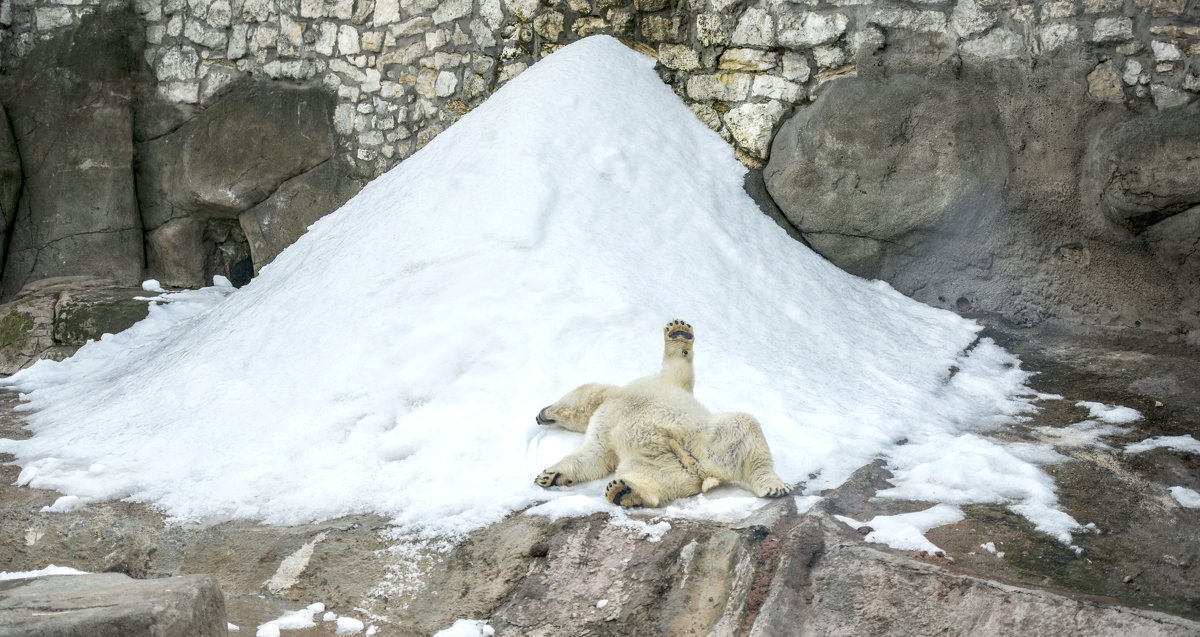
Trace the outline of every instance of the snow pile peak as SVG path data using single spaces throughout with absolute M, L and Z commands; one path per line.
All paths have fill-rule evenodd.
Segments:
M 550 492 L 531 484 L 536 474 L 579 444 L 579 435 L 534 426 L 536 411 L 582 382 L 623 383 L 659 368 L 662 324 L 683 317 L 697 328 L 696 396 L 713 411 L 748 411 L 761 420 L 781 477 L 812 492 L 839 484 L 855 469 L 880 456 L 896 465 L 897 490 L 947 502 L 1014 501 L 1036 522 L 1068 527 L 1075 522 L 1058 512 L 1048 476 L 976 433 L 1004 423 L 1029 408 L 1017 360 L 988 341 L 976 341 L 976 324 L 907 299 L 885 284 L 848 276 L 790 238 L 757 209 L 741 188 L 744 172 L 725 145 L 658 79 L 651 60 L 604 36 L 571 44 L 520 75 L 420 151 L 322 220 L 241 291 L 223 286 L 161 296 L 148 319 L 128 331 L 88 345 L 69 361 L 40 363 L 9 382 L 27 394 L 32 439 L 0 442 L 24 466 L 20 482 L 88 499 L 121 497 L 152 503 L 177 519 L 207 522 L 240 517 L 288 524 L 367 511 L 389 516 L 404 530 L 433 536 L 461 534 L 535 503 L 582 493 L 602 508 L 603 482 Z M 738 510 L 723 497 L 761 503 L 733 486 L 676 505 L 697 512 Z M 982 481 L 968 475 L 977 465 L 989 468 Z

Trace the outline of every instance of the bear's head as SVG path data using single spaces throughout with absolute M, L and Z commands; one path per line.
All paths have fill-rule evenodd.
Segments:
M 569 392 L 555 403 L 544 408 L 536 415 L 536 422 L 540 425 L 556 425 L 569 430 L 582 433 L 586 431 L 589 421 L 596 410 L 605 400 L 609 392 L 617 386 L 592 383 L 588 383 Z

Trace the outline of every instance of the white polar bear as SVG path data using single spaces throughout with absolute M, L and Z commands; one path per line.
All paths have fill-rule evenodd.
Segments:
M 542 472 L 534 481 L 541 487 L 566 486 L 597 479 L 616 471 L 615 479 L 606 488 L 606 499 L 620 506 L 658 506 L 673 499 L 705 492 L 724 481 L 747 483 L 758 497 L 782 497 L 792 489 L 776 475 L 769 450 L 757 419 L 745 413 L 712 414 L 694 398 L 693 350 L 694 332 L 689 324 L 675 319 L 664 328 L 665 345 L 661 372 L 623 385 L 583 384 L 537 414 L 537 423 L 585 433 L 582 447 Z

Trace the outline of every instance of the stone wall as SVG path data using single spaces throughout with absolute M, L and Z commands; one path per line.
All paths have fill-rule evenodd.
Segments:
M 36 0 L 0 0 L 0 99 L 12 119 L 16 155 L 0 136 L 0 183 L 16 173 L 4 158 L 20 155 L 23 193 L 7 232 L 3 300 L 39 278 L 78 275 L 105 276 L 125 286 L 146 275 L 176 286 L 201 286 L 218 273 L 243 283 L 316 220 L 352 196 L 360 184 L 399 163 L 538 59 L 583 36 L 609 33 L 658 59 L 660 75 L 752 170 L 746 188 L 788 231 L 849 271 L 883 279 L 925 302 L 961 311 L 995 311 L 1030 323 L 1053 317 L 1187 333 L 1200 343 L 1200 261 L 1200 193 L 1193 187 L 1200 137 L 1194 125 L 1200 84 L 1200 4 L 1192 0 Z M 94 157 L 70 148 L 87 139 L 100 140 Z M 815 139 L 829 141 L 821 161 L 805 146 Z M 106 204 L 88 198 L 108 183 Z M 0 191 L 0 206 L 9 217 L 13 206 Z M 80 95 L 93 106 L 76 113 Z M 1151 148 L 1161 137 L 1170 152 Z
M 1150 103 L 1164 109 L 1183 105 L 1200 90 L 1195 60 L 1200 54 L 1200 9 L 1184 0 L 1056 0 L 1048 2 L 1005 0 L 921 0 L 913 2 L 853 0 L 447 0 L 130 0 L 145 29 L 145 56 L 162 98 L 180 104 L 209 105 L 244 76 L 318 83 L 338 96 L 333 118 L 341 151 L 363 177 L 375 177 L 406 157 L 512 77 L 565 43 L 599 32 L 629 39 L 659 58 L 663 77 L 688 101 L 700 119 L 733 143 L 750 166 L 765 161 L 775 124 L 831 80 L 856 73 L 856 53 L 894 45 L 911 33 L 936 34 L 947 55 L 1035 63 L 1045 55 L 1068 46 L 1086 45 L 1096 64 L 1086 75 L 1095 99 Z M 14 65 L 37 41 L 78 22 L 85 15 L 126 0 L 3 0 L 0 19 L 5 65 Z

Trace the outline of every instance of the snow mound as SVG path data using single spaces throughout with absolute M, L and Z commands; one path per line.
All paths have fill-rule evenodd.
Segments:
M 761 419 L 781 476 L 811 493 L 840 484 L 857 468 L 881 456 L 897 469 L 896 489 L 950 504 L 1007 501 L 1056 534 L 1075 525 L 1057 506 L 1049 475 L 977 433 L 1000 427 L 1032 408 L 1018 360 L 988 340 L 977 340 L 977 324 L 907 299 L 886 284 L 850 276 L 789 238 L 742 191 L 744 170 L 718 136 L 701 124 L 654 72 L 654 61 L 600 35 L 565 47 L 519 76 L 425 147 L 322 220 L 240 291 L 226 285 L 157 296 L 148 318 L 125 332 L 91 343 L 66 362 L 43 361 L 7 381 L 26 395 L 31 439 L 0 442 L 23 468 L 19 483 L 62 491 L 85 502 L 116 497 L 151 503 L 178 521 L 216 522 L 237 517 L 289 524 L 370 511 L 389 516 L 402 531 L 427 537 L 459 535 L 531 505 L 583 494 L 603 509 L 602 481 L 565 490 L 542 490 L 532 478 L 579 444 L 580 435 L 534 425 L 536 411 L 583 381 L 621 383 L 658 370 L 662 325 L 677 316 L 696 326 L 697 397 L 713 411 L 748 411 Z M 674 503 L 687 515 L 725 514 L 745 503 L 711 496 Z

